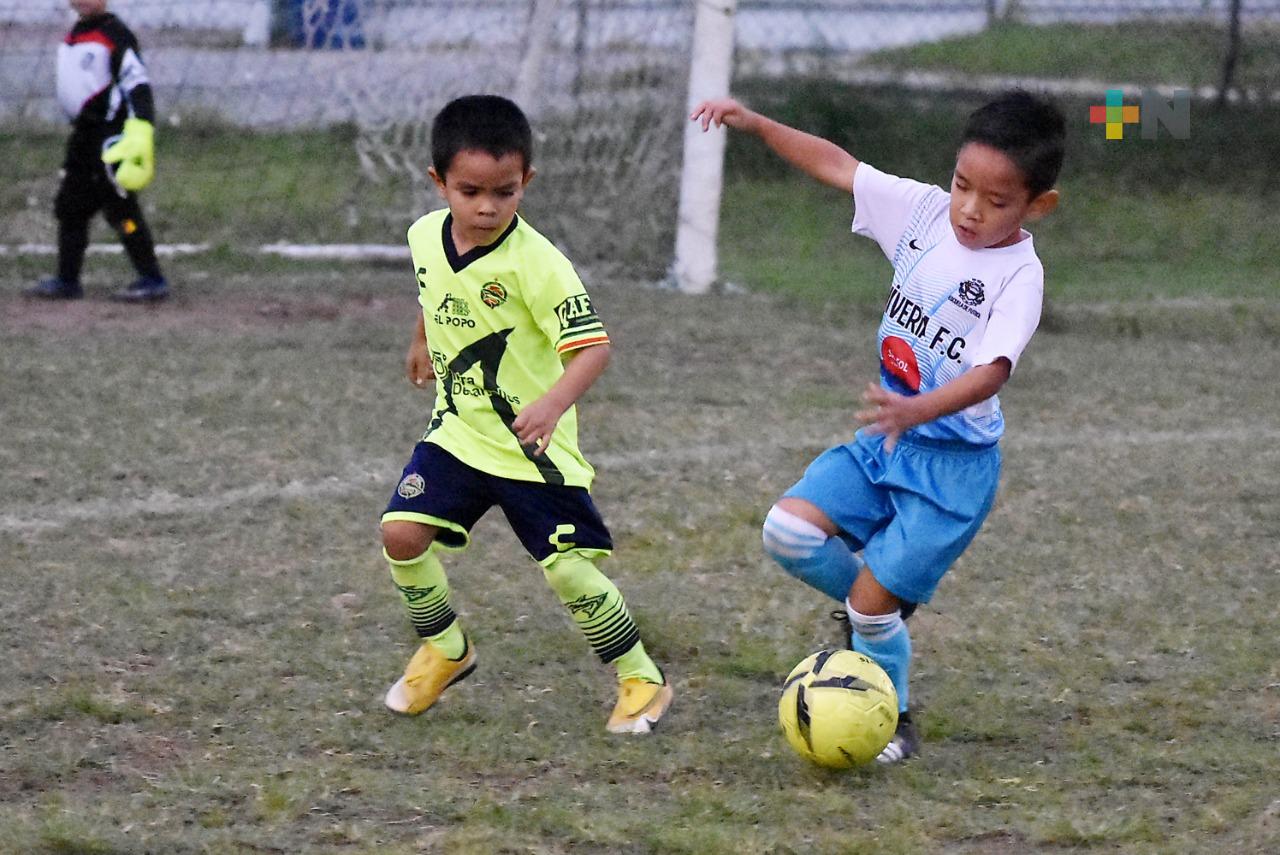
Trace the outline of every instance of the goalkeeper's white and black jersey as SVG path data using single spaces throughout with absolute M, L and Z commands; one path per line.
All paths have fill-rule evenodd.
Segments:
M 117 131 L 126 118 L 133 117 L 154 123 L 154 103 L 146 68 L 141 58 L 137 38 L 116 15 L 106 13 L 78 20 L 59 47 L 57 66 L 57 91 L 59 102 L 78 133 L 106 136 Z

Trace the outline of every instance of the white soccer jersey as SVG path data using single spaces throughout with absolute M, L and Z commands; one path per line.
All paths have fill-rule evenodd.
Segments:
M 140 57 L 137 41 L 132 32 L 113 14 L 99 14 L 78 21 L 58 48 L 56 84 L 59 102 L 68 118 L 74 122 L 113 122 L 118 120 L 121 109 L 128 101 L 130 93 L 139 87 L 150 85 L 146 68 Z M 153 122 L 148 102 L 139 113 L 139 117 Z
M 1029 234 L 1013 245 L 972 251 L 958 243 L 949 220 L 950 195 L 939 187 L 892 176 L 861 162 L 855 174 L 853 232 L 874 239 L 895 269 L 878 334 L 882 386 L 895 393 L 912 395 L 938 388 L 970 369 L 1006 357 L 1014 367 L 1039 323 L 1043 295 L 1043 270 Z M 966 409 L 914 428 L 914 435 L 986 445 L 999 439 L 1005 426 L 997 395 Z

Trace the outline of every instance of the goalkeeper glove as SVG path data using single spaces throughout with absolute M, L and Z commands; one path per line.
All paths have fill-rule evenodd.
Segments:
M 115 181 L 125 191 L 138 191 L 147 186 L 154 176 L 154 126 L 143 119 L 131 118 L 125 121 L 120 139 L 103 152 L 102 161 L 108 164 L 118 164 L 115 173 Z

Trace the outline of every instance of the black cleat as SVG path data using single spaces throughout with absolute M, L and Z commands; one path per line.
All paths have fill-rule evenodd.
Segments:
M 900 713 L 895 734 L 877 757 L 876 762 L 886 766 L 900 763 L 918 754 L 920 744 L 918 735 L 912 720 L 910 711 Z
M 837 623 L 840 636 L 839 649 L 844 649 L 853 650 L 853 640 L 850 620 L 847 613 L 844 609 L 838 609 L 830 611 L 830 618 Z
M 54 300 L 75 300 L 83 297 L 83 289 L 80 282 L 68 282 L 56 276 L 50 276 L 42 279 L 35 285 L 23 291 L 24 296 L 37 299 Z
M 111 299 L 119 302 L 138 303 L 154 302 L 163 300 L 169 296 L 169 288 L 166 278 L 145 276 L 140 278 L 123 290 L 111 295 Z

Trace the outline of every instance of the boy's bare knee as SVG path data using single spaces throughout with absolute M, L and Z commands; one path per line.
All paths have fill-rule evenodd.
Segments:
M 807 500 L 794 497 L 782 497 L 775 503 L 775 507 L 785 511 L 819 528 L 830 537 L 836 535 L 839 531 L 838 527 L 828 518 L 824 512 L 815 505 Z
M 384 522 L 381 527 L 383 545 L 388 556 L 395 561 L 408 561 L 418 557 L 427 551 L 434 539 L 436 528 L 422 523 L 400 520 Z

